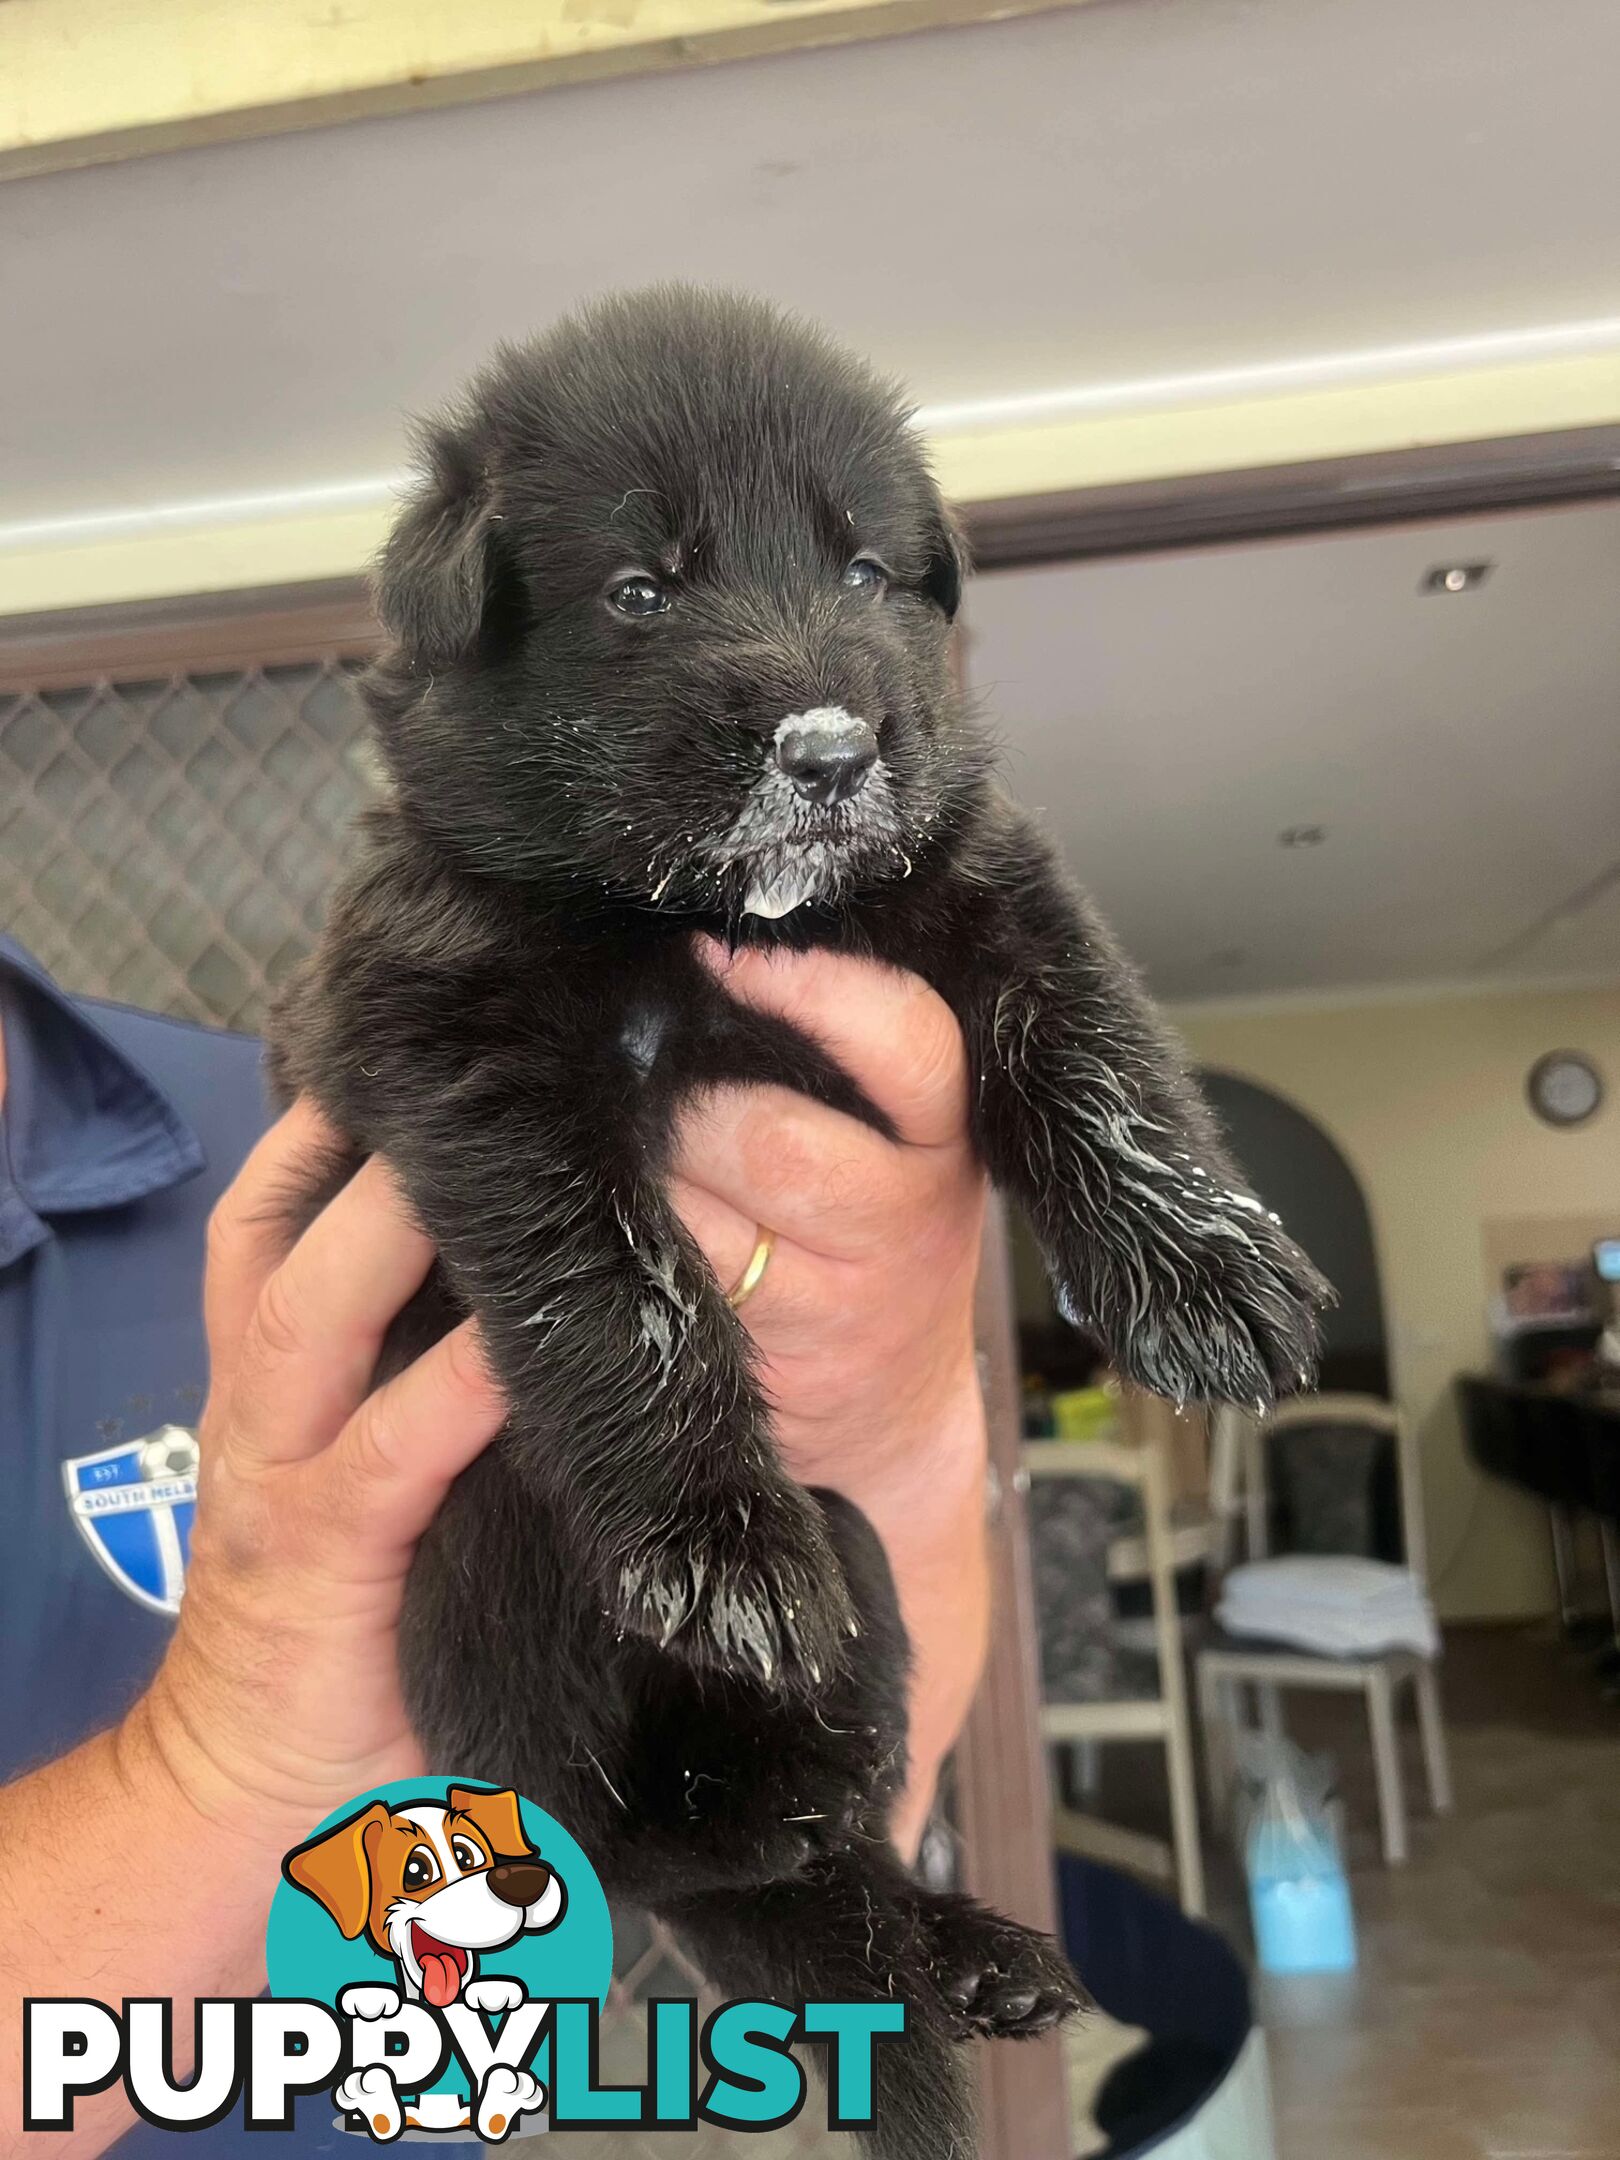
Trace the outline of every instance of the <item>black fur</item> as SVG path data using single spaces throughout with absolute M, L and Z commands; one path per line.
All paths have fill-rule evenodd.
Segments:
M 605 305 L 498 361 L 426 440 L 426 477 L 385 552 L 377 594 L 391 641 L 365 685 L 393 796 L 365 818 L 321 948 L 285 1000 L 274 1034 L 280 1086 L 311 1091 L 357 1148 L 392 1157 L 442 1261 L 395 1336 L 396 1362 L 474 1309 L 512 1406 L 507 1433 L 456 1486 L 414 1565 L 403 1646 L 410 1705 L 435 1767 L 512 1783 L 568 1822 L 612 1889 L 668 1916 L 724 1986 L 794 1997 L 903 1996 L 915 2037 L 885 2052 L 875 2153 L 924 2160 L 973 2149 L 960 2037 L 1042 2029 L 1079 2000 L 1072 1974 L 1042 1937 L 912 1883 L 886 1844 L 887 1811 L 904 1776 L 906 1648 L 881 1548 L 848 1503 L 797 1488 L 779 1466 L 744 1332 L 665 1197 L 666 1151 L 681 1098 L 717 1079 L 782 1081 L 887 1131 L 886 1120 L 813 1041 L 735 1005 L 691 953 L 692 932 L 864 953 L 927 977 L 953 1006 L 971 1056 L 973 1135 L 994 1178 L 1033 1218 L 1067 1310 L 1101 1335 L 1124 1371 L 1166 1394 L 1264 1402 L 1307 1376 L 1320 1283 L 1275 1222 L 1246 1195 L 1139 984 L 1030 821 L 999 796 L 953 676 L 950 632 L 963 556 L 895 392 L 807 329 L 749 301 L 666 290 Z M 773 737 L 786 716 L 834 706 L 876 729 L 881 761 L 859 795 L 826 811 L 800 801 L 773 765 Z M 664 581 L 667 611 L 629 619 L 604 596 L 631 572 Z M 842 582 L 854 556 L 882 563 L 888 584 Z M 807 893 L 777 920 L 749 910 Z

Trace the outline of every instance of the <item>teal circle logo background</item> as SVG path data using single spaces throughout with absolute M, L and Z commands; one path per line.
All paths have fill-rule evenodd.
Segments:
M 520 1796 L 520 1817 L 531 1846 L 562 1880 L 568 1902 L 560 1922 L 547 1932 L 521 1934 L 507 1947 L 479 1953 L 480 1974 L 518 1978 L 531 2000 L 592 1997 L 603 2003 L 612 1977 L 613 1949 L 610 1910 L 594 1869 L 581 1847 L 557 1821 L 529 1800 Z M 274 1893 L 268 1922 L 265 1954 L 271 1995 L 321 2000 L 336 2009 L 339 1992 L 356 1984 L 400 1986 L 398 1968 L 363 1936 L 349 1942 L 319 1902 L 282 1878 Z M 497 1791 L 484 1780 L 426 1776 L 372 1787 L 310 1827 L 310 1840 L 378 1801 L 396 1810 L 413 1801 L 445 1805 L 450 1786 Z

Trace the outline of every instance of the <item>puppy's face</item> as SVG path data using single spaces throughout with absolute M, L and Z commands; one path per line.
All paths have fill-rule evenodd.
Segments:
M 953 690 L 948 636 L 963 574 L 958 546 L 894 394 L 815 336 L 757 305 L 710 296 L 660 293 L 608 305 L 495 367 L 456 424 L 430 437 L 431 481 L 402 519 L 384 560 L 378 598 L 395 642 L 370 681 L 387 762 L 411 811 L 464 860 L 503 876 L 567 878 L 581 894 L 712 913 L 774 915 L 904 875 L 978 771 Z

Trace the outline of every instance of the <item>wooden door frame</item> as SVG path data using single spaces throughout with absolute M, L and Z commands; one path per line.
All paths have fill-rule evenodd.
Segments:
M 1037 1626 L 1029 1551 L 1024 1479 L 1020 1472 L 1022 1397 L 1008 1230 L 1001 1201 L 993 1196 L 983 1242 L 976 1308 L 976 1332 L 990 1443 L 991 1491 L 989 1498 L 992 1625 L 986 1668 L 952 1761 L 966 1885 L 977 1897 L 1024 1923 L 1056 1933 L 1055 1860 L 1048 1775 L 1041 1732 Z M 1065 2160 L 1072 2151 L 1062 2037 L 1056 2032 L 1035 2040 L 981 2047 L 981 2154 L 984 2160 Z

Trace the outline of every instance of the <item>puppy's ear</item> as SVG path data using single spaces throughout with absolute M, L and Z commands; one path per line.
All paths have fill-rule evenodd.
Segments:
M 389 1822 L 388 1810 L 378 1802 L 284 1856 L 284 1878 L 323 1905 L 346 1939 L 356 1939 L 366 1927 L 371 1905 L 371 1877 L 369 1839 Z
M 488 483 L 474 447 L 450 426 L 436 425 L 423 429 L 418 440 L 424 478 L 397 520 L 378 566 L 374 591 L 382 620 L 410 658 L 430 668 L 469 658 L 477 648 L 494 594 L 497 570 Z
M 447 1804 L 451 1809 L 466 1815 L 485 1836 L 493 1857 L 508 1860 L 530 1857 L 535 1851 L 522 1825 L 518 1796 L 510 1789 L 492 1792 L 452 1786 L 449 1791 Z
M 929 536 L 929 554 L 923 582 L 925 592 L 949 621 L 955 620 L 960 604 L 963 584 L 968 568 L 966 543 L 956 522 L 943 505 L 938 505 Z

